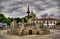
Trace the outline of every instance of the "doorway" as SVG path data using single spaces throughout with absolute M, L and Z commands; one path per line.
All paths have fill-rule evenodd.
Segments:
M 32 30 L 29 30 L 29 35 L 32 35 Z
M 39 35 L 39 31 L 37 31 L 37 35 Z

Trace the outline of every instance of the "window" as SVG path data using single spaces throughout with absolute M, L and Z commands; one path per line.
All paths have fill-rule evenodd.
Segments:
M 52 21 L 49 22 L 52 23 Z

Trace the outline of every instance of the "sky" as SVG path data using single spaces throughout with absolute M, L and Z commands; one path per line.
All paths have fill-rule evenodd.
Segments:
M 34 14 L 36 14 L 36 17 L 40 18 L 44 17 L 48 17 L 59 18 L 60 16 L 60 0 L 0 0 L 0 13 L 2 13 L 7 17 L 20 17 L 21 18 L 27 16 L 27 13 L 26 13 L 28 5 L 29 3 L 30 8 L 30 12 L 33 7 L 33 10 Z

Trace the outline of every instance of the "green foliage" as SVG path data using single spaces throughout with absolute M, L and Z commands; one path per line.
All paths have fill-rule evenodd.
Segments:
M 24 22 L 27 22 L 26 16 L 25 18 L 21 18 L 24 19 Z
M 0 19 L 1 17 L 5 18 L 4 14 L 1 14 L 0 12 Z
M 11 22 L 11 19 L 10 18 L 6 18 L 5 23 L 7 23 L 9 26 Z
M 7 18 L 4 16 L 5 15 L 0 13 L 0 22 L 2 22 Z
M 60 22 L 57 22 L 56 25 L 60 25 Z
M 16 23 L 21 22 L 22 22 L 22 19 L 20 18 L 12 18 L 14 19 L 18 22 Z
M 0 22 L 3 22 L 8 24 L 9 26 L 11 22 L 10 18 L 7 18 L 3 15 L 5 14 L 0 14 Z
M 10 17 L 6 18 L 4 14 L 0 14 L 0 22 L 3 22 L 8 24 L 9 26 L 13 20 L 14 19 L 18 22 L 16 23 L 21 22 L 22 22 L 22 19 L 24 19 L 24 22 L 28 22 L 27 21 L 26 17 L 22 18 L 8 18 Z

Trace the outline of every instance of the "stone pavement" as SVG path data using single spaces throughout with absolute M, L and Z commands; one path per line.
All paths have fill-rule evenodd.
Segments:
M 27 35 L 21 36 L 9 35 L 3 33 L 4 31 L 5 30 L 1 31 L 0 32 L 0 39 L 60 39 L 60 30 L 51 30 L 51 34 L 45 35 Z M 5 31 L 6 33 L 6 30 Z M 52 34 L 52 32 L 53 32 L 53 33 Z M 2 33 L 4 34 L 1 34 Z

